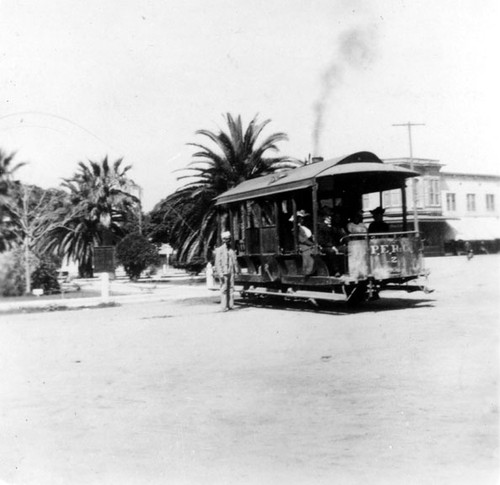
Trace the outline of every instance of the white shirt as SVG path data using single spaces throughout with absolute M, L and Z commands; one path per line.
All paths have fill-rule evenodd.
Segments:
M 364 233 L 368 232 L 366 227 L 363 223 L 359 223 L 357 224 L 353 222 L 349 222 L 347 226 L 347 229 L 349 233 Z
M 298 225 L 298 237 L 299 243 L 304 244 L 309 240 L 311 239 L 312 235 L 312 234 L 311 230 L 306 227 L 302 225 Z

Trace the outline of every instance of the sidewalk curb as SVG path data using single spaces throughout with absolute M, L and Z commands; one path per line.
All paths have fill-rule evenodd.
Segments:
M 219 297 L 217 293 L 204 287 L 197 288 L 189 285 L 183 286 L 179 285 L 174 287 L 164 288 L 161 292 L 155 293 L 140 293 L 116 295 L 112 295 L 105 299 L 101 297 L 88 297 L 61 299 L 44 300 L 43 302 L 35 300 L 19 302 L 0 303 L 0 315 L 16 313 L 44 311 L 54 311 L 70 309 L 81 309 L 119 306 L 131 303 L 149 302 L 167 300 L 179 300 L 191 298 Z M 176 289 L 174 292 L 168 292 L 168 290 Z

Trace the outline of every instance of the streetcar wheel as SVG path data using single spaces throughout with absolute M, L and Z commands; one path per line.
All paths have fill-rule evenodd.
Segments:
M 350 290 L 346 288 L 347 298 L 348 303 L 353 305 L 361 303 L 366 301 L 366 284 L 360 284 L 353 286 L 355 287 Z

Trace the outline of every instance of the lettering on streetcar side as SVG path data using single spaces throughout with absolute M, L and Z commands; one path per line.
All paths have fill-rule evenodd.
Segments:
M 375 255 L 390 254 L 405 253 L 410 252 L 409 246 L 403 242 L 398 243 L 376 244 L 370 244 L 370 255 L 375 256 Z

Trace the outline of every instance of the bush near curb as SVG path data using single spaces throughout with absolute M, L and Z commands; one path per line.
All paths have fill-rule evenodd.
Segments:
M 59 293 L 61 289 L 57 277 L 57 265 L 53 258 L 47 257 L 43 257 L 39 262 L 37 267 L 32 274 L 32 288 L 42 288 L 45 294 L 50 294 Z
M 137 280 L 143 271 L 150 266 L 160 264 L 160 257 L 158 253 L 158 248 L 153 244 L 144 236 L 138 233 L 134 233 L 126 236 L 120 241 L 116 247 L 116 256 L 118 260 L 123 266 L 126 274 L 132 280 Z

